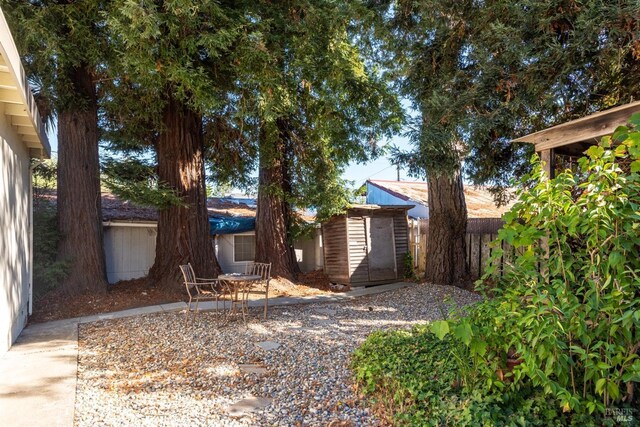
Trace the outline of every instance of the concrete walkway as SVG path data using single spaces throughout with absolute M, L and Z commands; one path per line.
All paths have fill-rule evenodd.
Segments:
M 0 424 L 13 427 L 60 426 L 64 427 L 73 426 L 76 387 L 78 352 L 78 324 L 134 316 L 142 314 L 186 310 L 187 304 L 183 302 L 170 304 L 145 307 L 116 312 L 30 325 L 25 328 L 12 347 L 0 360 Z M 269 299 L 269 307 L 275 306 L 343 301 L 411 286 L 413 283 L 400 282 L 392 284 L 358 289 L 340 294 L 300 297 L 284 297 Z M 211 310 L 215 308 L 215 302 L 200 303 L 201 310 Z M 263 307 L 264 300 L 249 301 L 250 307 Z

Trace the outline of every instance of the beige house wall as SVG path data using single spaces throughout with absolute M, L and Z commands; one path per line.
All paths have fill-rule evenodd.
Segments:
M 0 355 L 4 354 L 15 340 L 26 324 L 29 306 L 31 279 L 31 240 L 30 235 L 31 215 L 30 167 L 28 150 L 19 139 L 17 133 L 7 122 L 6 116 L 1 112 L 0 117 L 0 280 Z M 4 107 L 0 104 L 0 113 Z
M 49 157 L 50 147 L 16 47 L 4 15 L 0 10 L 0 124 L 0 357 L 6 352 L 24 327 L 31 308 L 32 284 L 32 224 L 31 157 Z

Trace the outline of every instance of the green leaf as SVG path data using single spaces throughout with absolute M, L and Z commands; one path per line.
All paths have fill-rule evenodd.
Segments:
M 453 332 L 454 336 L 464 343 L 465 345 L 469 345 L 473 336 L 473 332 L 471 327 L 468 322 L 463 322 L 458 324 L 454 327 Z
M 486 354 L 487 350 L 487 342 L 483 340 L 479 339 L 473 339 L 470 344 L 470 349 L 473 355 L 483 356 Z
M 600 158 L 603 154 L 604 152 L 604 148 L 596 145 L 597 146 L 591 146 L 586 152 L 586 154 L 590 157 L 594 159 L 596 158 Z
M 632 114 L 628 122 L 636 127 L 640 127 L 640 112 L 635 112 L 637 113 Z
M 432 333 L 433 333 L 441 340 L 448 334 L 450 330 L 448 321 L 442 320 L 438 320 L 440 321 L 435 321 L 431 324 L 430 329 Z

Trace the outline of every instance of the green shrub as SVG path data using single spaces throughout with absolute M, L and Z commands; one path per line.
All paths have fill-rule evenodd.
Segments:
M 420 338 L 415 350 L 421 361 L 428 360 L 423 370 L 415 356 L 394 346 L 402 342 L 397 339 L 374 337 L 363 346 L 369 354 L 381 353 L 367 360 L 359 355 L 354 360 L 357 381 L 394 408 L 393 417 L 399 424 L 594 425 L 640 425 L 639 399 L 640 391 L 640 166 L 640 113 L 630 119 L 630 126 L 619 128 L 612 137 L 589 149 L 575 171 L 565 171 L 552 180 L 548 179 L 537 159 L 533 160 L 533 172 L 525 178 L 526 187 L 519 192 L 519 200 L 505 217 L 505 227 L 501 230 L 485 275 L 477 284 L 482 292 L 482 283 L 491 284 L 491 297 L 467 311 L 466 316 L 454 315 L 452 319 L 433 322 L 428 328 L 434 335 Z M 428 377 L 458 378 L 462 389 L 454 391 L 439 383 L 425 388 L 442 399 L 407 399 L 420 395 L 415 386 Z M 415 371 L 409 376 L 398 375 L 395 366 L 406 363 Z M 504 254 L 501 249 L 505 243 L 514 248 L 514 253 Z M 458 412 L 457 418 L 446 418 L 447 411 Z M 378 380 L 383 391 L 371 387 Z
M 67 264 L 56 260 L 59 237 L 57 225 L 57 213 L 55 204 L 51 202 L 50 197 L 55 192 L 57 169 L 56 164 L 52 159 L 35 167 L 33 180 L 34 184 L 33 215 L 33 293 L 34 300 L 38 300 L 62 281 L 68 269 Z
M 574 172 L 568 170 L 549 181 L 536 159 L 533 172 L 527 179 L 532 185 L 519 193 L 519 200 L 505 217 L 505 223 L 498 240 L 514 246 L 517 256 L 505 266 L 501 277 L 496 273 L 501 250 L 496 250 L 484 281 L 492 276 L 497 283 L 494 301 L 487 302 L 482 314 L 475 319 L 477 333 L 493 351 L 489 356 L 496 357 L 509 353 L 523 362 L 513 370 L 513 387 L 525 382 L 541 388 L 548 395 L 557 398 L 564 411 L 605 413 L 607 408 L 631 405 L 638 397 L 640 378 L 640 194 L 640 132 L 640 113 L 632 117 L 630 127 L 620 127 L 611 138 L 604 138 L 600 144 L 587 149 L 587 156 L 580 159 L 578 170 Z
M 40 299 L 49 291 L 59 284 L 64 277 L 67 271 L 67 263 L 56 261 L 57 247 L 59 236 L 57 229 L 57 218 L 55 206 L 43 201 L 34 204 L 33 219 L 33 284 L 34 300 Z
M 410 331 L 397 331 L 375 332 L 354 352 L 352 367 L 359 391 L 369 396 L 377 411 L 378 415 L 395 425 L 419 426 L 428 425 L 539 425 L 543 426 L 563 424 L 566 420 L 553 401 L 549 402 L 546 397 L 530 388 L 523 388 L 517 393 L 485 394 L 464 385 L 460 372 L 459 361 L 451 357 L 452 354 L 465 355 L 466 347 L 449 335 L 439 340 L 426 325 L 416 327 Z M 471 362 L 467 355 L 466 364 L 471 367 Z

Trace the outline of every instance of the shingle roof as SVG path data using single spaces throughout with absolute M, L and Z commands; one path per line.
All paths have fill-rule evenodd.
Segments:
M 158 218 L 157 209 L 138 205 L 132 202 L 122 200 L 111 194 L 105 192 L 102 196 L 102 212 L 104 221 L 157 221 Z M 209 198 L 207 202 L 208 210 L 210 215 L 230 216 L 241 217 L 255 217 L 255 209 L 244 203 L 237 203 L 231 202 L 227 199 Z
M 465 186 L 464 190 L 468 213 L 468 218 L 484 218 L 499 217 L 509 209 L 512 205 L 497 207 L 490 192 L 486 189 L 481 187 Z M 366 182 L 403 200 L 418 203 L 428 207 L 428 184 L 424 182 L 396 181 L 381 180 L 369 180 Z

